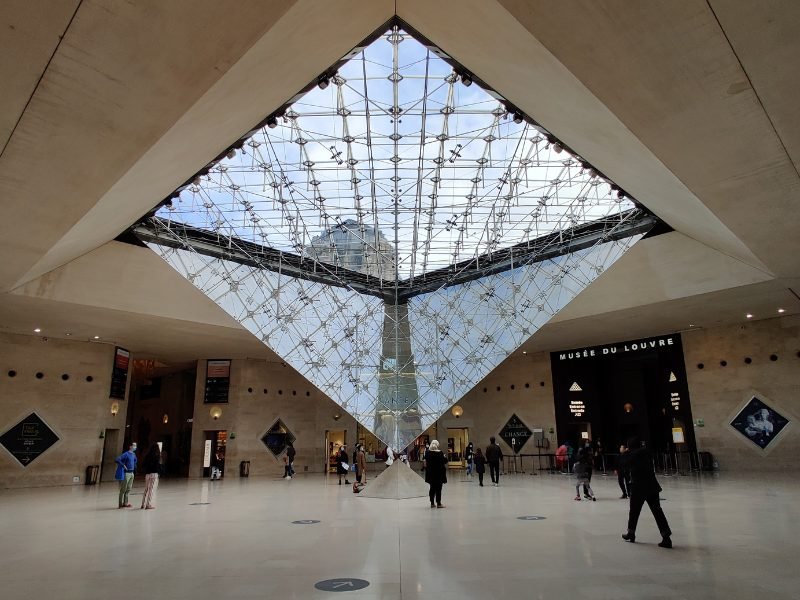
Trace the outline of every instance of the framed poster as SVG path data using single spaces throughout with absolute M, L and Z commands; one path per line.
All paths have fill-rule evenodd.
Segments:
M 230 378 L 231 360 L 227 359 L 211 359 L 207 361 L 207 368 L 204 398 L 204 403 L 227 403 L 229 396 Z
M 729 425 L 745 438 L 762 450 L 766 450 L 775 440 L 790 421 L 771 406 L 767 405 L 763 398 L 754 394 L 732 420 Z
M 127 380 L 129 368 L 130 356 L 130 352 L 120 347 L 115 348 L 114 362 L 112 372 L 110 392 L 109 398 L 124 400 L 127 384 Z
M 0 444 L 25 468 L 56 443 L 60 439 L 52 429 L 35 413 L 32 413 L 7 430 L 0 438 Z

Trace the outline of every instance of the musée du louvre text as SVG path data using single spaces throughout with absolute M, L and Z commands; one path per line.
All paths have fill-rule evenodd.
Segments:
M 665 336 L 663 337 L 653 338 L 604 346 L 595 347 L 562 352 L 558 354 L 560 361 L 568 360 L 589 358 L 634 352 L 646 351 L 661 348 L 671 347 L 675 345 L 674 336 Z

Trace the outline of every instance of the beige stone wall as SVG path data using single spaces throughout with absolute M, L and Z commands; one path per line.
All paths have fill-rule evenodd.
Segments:
M 116 417 L 111 415 L 109 394 L 114 352 L 114 345 L 51 339 L 45 341 L 39 336 L 0 334 L 0 434 L 4 432 L 32 412 L 36 412 L 60 438 L 58 442 L 25 468 L 4 448 L 0 447 L 0 488 L 73 485 L 73 477 L 80 477 L 79 484 L 83 484 L 86 465 L 100 464 L 104 441 L 99 434 L 107 428 L 119 428 L 124 431 L 126 402 L 119 400 L 120 410 Z M 122 442 L 122 435 L 114 451 L 118 455 Z M 8 377 L 9 370 L 17 371 L 15 377 Z M 40 379 L 35 378 L 37 371 L 45 376 Z M 61 379 L 63 374 L 70 375 L 68 380 Z M 94 378 L 90 383 L 85 380 L 87 376 Z
M 204 430 L 227 430 L 229 437 L 226 453 L 226 477 L 238 477 L 239 461 L 250 460 L 250 476 L 280 476 L 284 472 L 282 458 L 275 458 L 260 440 L 263 435 L 279 417 L 296 437 L 295 471 L 301 473 L 306 471 L 316 473 L 324 472 L 326 456 L 325 441 L 326 430 L 347 430 L 347 443 L 351 449 L 356 437 L 356 421 L 293 369 L 280 363 L 252 359 L 232 360 L 231 373 L 231 384 L 228 404 L 211 405 L 203 403 L 206 367 L 205 359 L 198 362 L 192 442 L 190 477 L 202 477 L 202 469 Z M 211 406 L 220 406 L 223 412 L 221 418 L 215 421 L 210 416 Z M 336 414 L 342 415 L 338 421 L 333 419 Z M 229 439 L 232 432 L 236 434 L 235 439 Z
M 539 353 L 531 355 L 510 358 L 503 362 L 461 400 L 459 404 L 464 410 L 463 416 L 457 419 L 449 412 L 437 421 L 437 434 L 441 443 L 446 444 L 446 428 L 468 427 L 471 441 L 478 447 L 485 448 L 491 436 L 496 436 L 505 454 L 511 454 L 511 449 L 499 438 L 498 433 L 514 412 L 530 429 L 543 428 L 552 448 L 555 442 L 555 434 L 549 434 L 551 428 L 555 430 L 555 417 L 549 353 Z M 522 450 L 522 454 L 536 454 L 537 450 L 533 440 L 529 440 Z
M 699 450 L 712 452 L 721 470 L 797 470 L 800 451 L 800 383 L 800 318 L 792 316 L 686 333 L 682 336 L 693 417 L 704 421 L 704 427 L 694 427 Z M 728 425 L 744 404 L 755 393 L 761 395 L 762 399 L 792 421 L 776 440 L 764 452 Z M 747 356 L 753 360 L 749 365 L 744 362 Z M 778 360 L 769 360 L 774 354 Z

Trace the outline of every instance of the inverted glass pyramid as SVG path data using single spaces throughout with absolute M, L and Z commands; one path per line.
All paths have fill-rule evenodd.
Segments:
M 396 24 L 344 58 L 312 88 L 272 115 L 170 197 L 156 212 L 134 227 L 134 232 L 184 276 L 389 446 L 403 449 L 636 242 L 656 221 L 587 163 L 490 89 L 484 89 L 439 49 L 413 38 Z

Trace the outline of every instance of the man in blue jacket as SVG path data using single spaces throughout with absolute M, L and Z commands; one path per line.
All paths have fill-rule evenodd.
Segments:
M 133 506 L 129 502 L 129 494 L 132 488 L 137 462 L 137 458 L 135 453 L 137 446 L 135 442 L 130 445 L 129 450 L 116 458 L 115 462 L 117 466 L 115 477 L 119 482 L 119 508 L 129 508 Z

